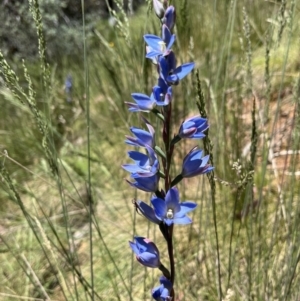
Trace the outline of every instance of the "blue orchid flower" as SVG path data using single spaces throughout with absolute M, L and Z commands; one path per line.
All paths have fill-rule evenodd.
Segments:
M 178 135 L 180 138 L 184 138 L 201 139 L 205 137 L 205 134 L 202 133 L 207 130 L 209 127 L 207 121 L 207 119 L 203 118 L 202 119 L 199 115 L 190 118 L 186 120 L 181 124 Z
M 155 152 L 151 147 L 145 146 L 147 153 L 147 154 L 142 153 L 135 151 L 129 151 L 128 154 L 131 159 L 136 163 L 134 164 L 126 164 L 122 165 L 123 169 L 131 173 L 131 177 L 135 178 L 144 177 L 151 177 L 155 175 L 158 171 L 159 169 L 159 162 L 157 156 Z
M 145 41 L 148 45 L 146 48 L 146 53 L 147 51 L 146 58 L 154 59 L 154 63 L 157 63 L 157 57 L 162 56 L 167 56 L 170 52 L 172 50 L 170 50 L 175 41 L 175 35 L 171 33 L 169 28 L 165 25 L 163 25 L 162 28 L 162 38 L 152 34 L 148 34 L 144 35 L 144 39 Z
M 207 164 L 209 160 L 209 155 L 202 157 L 203 151 L 195 147 L 187 155 L 184 159 L 182 169 L 181 175 L 183 178 L 187 178 L 196 176 L 201 174 L 205 174 L 213 170 L 215 168 L 208 164 Z
M 159 251 L 156 245 L 149 239 L 142 237 L 134 237 L 134 242 L 129 241 L 129 244 L 131 248 L 136 255 L 136 258 L 138 262 L 147 267 L 153 268 L 157 268 L 161 266 L 160 259 Z
M 165 106 L 169 105 L 170 102 L 171 104 L 173 92 L 172 91 L 172 87 L 167 87 L 167 89 L 166 93 L 164 93 L 164 89 L 162 87 L 158 86 L 154 86 L 153 89 L 153 94 L 155 101 L 156 99 L 156 104 L 159 106 Z
M 153 204 L 155 214 L 158 219 L 162 221 L 169 226 L 172 224 L 188 224 L 193 221 L 185 214 L 196 208 L 197 204 L 192 202 L 185 202 L 179 203 L 180 199 L 179 198 L 179 193 L 177 189 L 173 187 L 168 191 L 166 195 L 165 200 L 154 196 L 151 200 L 152 206 Z
M 172 289 L 173 286 L 171 281 L 166 278 L 165 276 L 161 276 L 160 279 L 160 283 L 161 285 L 157 287 L 152 290 L 152 297 L 157 301 L 171 301 L 170 293 Z
M 125 102 L 125 104 L 129 107 L 129 111 L 132 112 L 148 112 L 152 111 L 155 107 L 156 106 L 166 106 L 171 102 L 172 98 L 172 88 L 167 86 L 168 87 L 162 85 L 163 89 L 159 86 L 155 86 L 153 87 L 153 91 L 150 96 L 140 93 L 132 93 L 132 97 L 135 101 L 136 103 Z M 162 92 L 167 92 L 165 93 Z
M 175 55 L 174 57 L 172 50 L 169 55 L 166 57 L 163 56 L 159 57 L 159 65 L 158 63 L 160 76 L 165 80 L 167 84 L 172 85 L 177 85 L 179 82 L 181 80 L 191 72 L 194 68 L 195 64 L 193 63 L 187 63 L 180 66 L 176 68 L 176 62 Z

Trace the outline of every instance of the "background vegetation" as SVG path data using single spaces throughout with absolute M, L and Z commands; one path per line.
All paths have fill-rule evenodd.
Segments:
M 127 244 L 134 234 L 145 235 L 156 241 L 162 254 L 166 254 L 161 234 L 135 212 L 131 199 L 149 200 L 149 195 L 136 192 L 125 183 L 126 174 L 119 168 L 125 159 L 124 135 L 129 133 L 129 126 L 142 124 L 138 115 L 128 113 L 123 101 L 130 101 L 132 92 L 148 93 L 156 79 L 154 66 L 144 59 L 145 46 L 142 37 L 146 33 L 159 33 L 159 24 L 148 0 L 132 12 L 130 4 L 114 3 L 113 11 L 106 10 L 99 1 L 52 1 L 4 1 L 0 10 L 1 19 L 6 21 L 1 29 L 0 82 L 0 153 L 1 157 L 0 224 L 0 300 L 150 300 L 150 289 L 157 285 L 158 271 L 139 267 Z M 295 0 L 263 1 L 171 0 L 177 9 L 176 44 L 175 49 L 180 62 L 196 61 L 197 70 L 175 89 L 174 105 L 176 114 L 173 121 L 175 131 L 186 116 L 198 113 L 197 100 L 204 98 L 210 126 L 209 134 L 213 147 L 216 189 L 216 207 L 212 201 L 212 193 L 206 177 L 181 182 L 181 198 L 197 201 L 198 207 L 193 216 L 194 223 L 188 228 L 175 227 L 177 282 L 177 300 L 299 300 L 300 219 L 299 150 L 300 110 L 299 38 L 300 2 Z M 194 144 L 187 141 L 176 155 L 177 165 Z M 66 94 L 65 81 L 69 74 L 72 78 L 72 91 Z M 217 262 L 217 250 L 221 258 Z

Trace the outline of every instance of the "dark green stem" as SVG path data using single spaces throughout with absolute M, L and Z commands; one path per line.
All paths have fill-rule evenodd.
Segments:
M 178 175 L 173 179 L 171 183 L 171 187 L 172 187 L 178 184 L 183 178 L 184 177 L 180 174 Z
M 171 277 L 169 270 L 162 264 L 157 268 L 163 273 L 163 274 L 166 278 L 170 279 Z
M 164 109 L 164 124 L 162 136 L 163 136 L 163 140 L 165 147 L 165 151 L 166 157 L 162 160 L 165 177 L 165 192 L 167 193 L 170 188 L 172 187 L 171 183 L 170 172 L 170 166 L 174 148 L 174 144 L 172 144 L 170 140 L 171 118 L 172 108 L 171 103 Z M 171 272 L 170 277 L 168 277 L 174 287 L 175 274 L 175 263 L 174 259 L 173 240 L 173 225 L 169 226 L 168 227 L 165 223 L 162 230 L 160 231 L 167 233 L 167 239 L 166 239 L 168 247 L 168 251 L 170 266 L 170 270 Z M 175 300 L 175 293 L 173 288 L 170 293 L 172 300 Z
M 169 237 L 167 244 L 168 242 L 168 250 L 170 262 L 171 275 L 170 280 L 174 286 L 175 274 L 175 264 L 174 260 L 173 245 L 173 229 L 174 225 L 172 223 L 172 225 L 168 227 Z

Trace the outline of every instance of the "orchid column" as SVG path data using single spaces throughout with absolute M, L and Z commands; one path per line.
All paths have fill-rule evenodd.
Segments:
M 208 128 L 207 120 L 198 116 L 193 117 L 183 121 L 177 133 L 171 133 L 173 86 L 177 84 L 194 69 L 194 63 L 187 63 L 177 67 L 176 58 L 171 48 L 175 41 L 175 36 L 172 32 L 176 18 L 175 7 L 167 5 L 167 0 L 162 3 L 158 0 L 153 0 L 153 7 L 162 24 L 162 36 L 160 37 L 150 34 L 143 36 L 146 43 L 146 58 L 151 59 L 157 68 L 158 76 L 157 84 L 153 87 L 150 96 L 139 93 L 133 93 L 132 97 L 135 103 L 127 103 L 130 112 L 153 113 L 161 120 L 163 148 L 155 145 L 155 130 L 148 120 L 142 117 L 144 123 L 147 130 L 131 127 L 132 136 L 126 136 L 126 144 L 140 147 L 143 152 L 133 151 L 128 152 L 129 158 L 134 162 L 130 164 L 124 164 L 122 167 L 131 174 L 131 181 L 127 180 L 130 185 L 138 189 L 152 194 L 151 205 L 137 200 L 136 205 L 141 214 L 152 222 L 158 225 L 168 247 L 168 253 L 169 269 L 161 263 L 161 256 L 157 247 L 150 239 L 142 237 L 135 237 L 133 242 L 129 242 L 130 246 L 136 255 L 137 260 L 144 266 L 152 268 L 159 268 L 163 274 L 160 279 L 160 285 L 152 290 L 152 297 L 156 300 L 174 300 L 175 292 L 174 293 L 175 268 L 173 250 L 173 232 L 174 224 L 189 224 L 193 221 L 186 215 L 197 207 L 196 203 L 190 202 L 180 202 L 179 190 L 175 187 L 183 178 L 192 177 L 210 172 L 214 168 L 208 164 L 209 156 L 203 156 L 203 151 L 195 147 L 187 154 L 183 161 L 181 173 L 175 176 L 170 174 L 170 169 L 173 153 L 177 143 L 183 138 L 199 139 L 206 137 L 204 133 Z

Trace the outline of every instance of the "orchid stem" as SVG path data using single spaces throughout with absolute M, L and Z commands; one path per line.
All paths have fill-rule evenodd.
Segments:
M 173 229 L 174 225 L 172 225 L 168 227 L 169 233 L 169 238 L 167 244 L 168 242 L 168 250 L 170 262 L 171 277 L 170 280 L 172 283 L 174 288 L 175 273 L 175 264 L 174 260 L 173 243 Z M 174 289 L 173 289 L 171 293 L 172 300 L 174 300 Z

